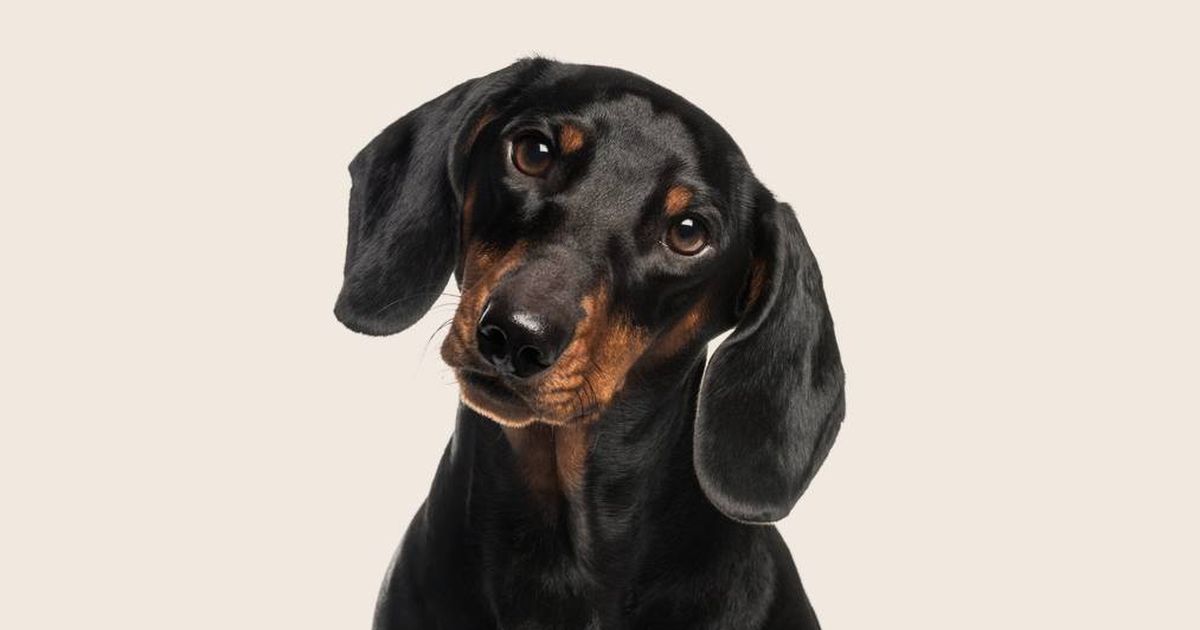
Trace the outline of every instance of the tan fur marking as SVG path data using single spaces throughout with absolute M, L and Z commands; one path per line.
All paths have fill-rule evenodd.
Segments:
M 695 338 L 705 323 L 707 310 L 707 300 L 702 298 L 686 312 L 678 322 L 659 336 L 652 349 L 654 356 L 661 357 L 669 357 L 680 351 Z
M 483 307 L 495 286 L 510 271 L 520 265 L 525 255 L 525 243 L 519 243 L 503 254 L 474 242 L 468 249 L 464 262 L 462 293 L 450 330 L 443 343 L 441 350 L 442 357 L 450 366 L 462 366 L 474 339 L 474 327 L 480 316 Z M 470 408 L 505 425 L 524 426 L 535 419 L 527 417 L 499 417 L 495 410 L 487 409 L 474 400 L 466 387 L 460 386 L 460 398 Z
M 499 413 L 494 409 L 482 405 L 474 399 L 469 390 L 460 386 L 460 400 L 469 408 L 483 416 L 492 420 L 506 428 L 523 428 L 532 425 L 538 419 L 528 414 L 507 415 Z
M 755 259 L 752 263 L 747 291 L 746 306 L 747 309 L 754 305 L 761 296 L 767 279 L 767 272 L 766 265 L 763 261 Z
M 460 246 L 465 246 L 466 243 L 470 242 L 470 235 L 469 230 L 473 220 L 473 213 L 478 191 L 478 185 L 474 178 L 469 178 L 464 196 L 460 221 Z
M 668 216 L 672 216 L 681 212 L 687 208 L 691 202 L 693 195 L 691 190 L 681 185 L 674 185 L 669 188 L 665 196 L 664 205 L 665 212 Z
M 524 428 L 503 427 L 502 431 L 506 437 L 515 456 L 519 471 L 536 498 L 546 502 L 558 494 L 559 488 L 556 470 L 553 430 L 549 425 L 535 424 Z
M 609 404 L 624 384 L 628 371 L 648 346 L 649 338 L 645 331 L 632 325 L 626 317 L 611 310 L 607 289 L 602 288 L 583 298 L 582 305 L 585 315 L 576 327 L 575 336 L 543 384 L 543 396 L 538 402 L 554 411 L 555 418 L 543 418 L 545 422 L 566 425 L 594 420 L 599 411 Z M 587 409 L 579 409 L 581 400 L 589 404 Z
M 582 490 L 587 456 L 590 449 L 590 434 L 589 427 L 576 425 L 555 428 L 554 432 L 557 479 L 564 494 L 569 498 L 579 496 Z
M 488 109 L 477 119 L 467 136 L 466 142 L 462 149 L 463 153 L 468 153 L 473 147 L 479 135 L 487 125 L 496 119 L 497 114 L 493 109 Z
M 508 441 L 516 459 L 519 473 L 523 478 L 535 499 L 549 515 L 556 515 L 559 495 L 572 502 L 580 498 L 583 487 L 587 455 L 590 447 L 590 432 L 588 426 L 564 426 L 558 427 L 539 423 L 520 428 L 504 426 L 502 430 Z
M 575 126 L 570 124 L 564 124 L 559 132 L 559 148 L 562 154 L 567 155 L 573 153 L 583 147 L 584 141 L 584 136 L 582 130 Z

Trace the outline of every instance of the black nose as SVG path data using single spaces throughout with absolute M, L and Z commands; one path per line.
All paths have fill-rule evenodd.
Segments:
M 568 340 L 569 332 L 546 317 L 524 309 L 514 308 L 502 301 L 493 300 L 486 306 L 477 327 L 477 342 L 479 350 L 486 360 L 502 372 L 521 378 L 528 378 L 545 370 L 557 360 Z

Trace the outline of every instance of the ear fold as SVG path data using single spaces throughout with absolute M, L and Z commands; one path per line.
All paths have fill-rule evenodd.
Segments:
M 551 62 L 541 59 L 525 59 L 487 76 L 465 82 L 392 123 L 353 158 L 350 168 L 352 183 L 344 282 L 335 307 L 335 316 L 350 329 L 371 335 L 389 335 L 409 327 L 428 311 L 442 291 L 457 260 L 459 219 L 466 157 L 489 109 L 513 94 Z
M 759 211 L 755 263 L 762 272 L 760 289 L 752 278 L 750 302 L 734 332 L 722 343 L 709 362 L 702 385 L 695 427 L 694 462 L 699 482 L 710 501 L 724 514 L 738 521 L 754 523 L 773 522 L 787 516 L 827 455 L 844 415 L 844 374 L 817 262 L 789 205 L 779 204 L 763 192 L 765 211 Z

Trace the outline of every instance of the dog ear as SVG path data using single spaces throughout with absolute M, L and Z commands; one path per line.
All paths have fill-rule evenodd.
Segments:
M 551 62 L 543 59 L 525 59 L 489 75 L 467 81 L 392 123 L 358 153 L 350 165 L 352 184 L 349 207 L 349 224 L 343 284 L 334 309 L 336 317 L 351 330 L 372 335 L 392 335 L 412 325 L 429 310 L 444 288 L 458 258 L 458 233 L 467 155 L 478 134 L 501 104 Z
M 703 379 L 695 426 L 694 463 L 698 480 L 709 500 L 728 517 L 741 522 L 764 523 L 780 520 L 790 512 L 828 453 L 844 415 L 844 374 L 816 259 L 791 208 L 776 201 L 764 190 L 760 195 L 752 269 L 745 293 L 746 302 L 738 325 L 712 356 Z

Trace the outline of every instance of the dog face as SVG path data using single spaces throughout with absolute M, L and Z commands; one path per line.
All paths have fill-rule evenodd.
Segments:
M 634 371 L 698 348 L 717 331 L 732 325 L 733 294 L 748 268 L 747 236 L 740 207 L 704 178 L 697 146 L 683 121 L 642 95 L 625 93 L 606 99 L 584 98 L 582 106 L 561 109 L 562 92 L 584 88 L 576 78 L 550 92 L 528 92 L 501 111 L 487 112 L 470 149 L 461 222 L 462 300 L 443 348 L 443 358 L 457 370 L 465 403 L 498 422 L 519 426 L 537 421 L 556 424 L 589 422 L 604 410 Z
M 779 518 L 791 508 L 829 448 L 843 413 L 842 370 L 816 263 L 791 210 L 776 201 L 754 177 L 735 144 L 718 124 L 680 97 L 640 77 L 620 70 L 530 59 L 459 86 L 394 123 L 355 158 L 345 283 L 335 313 L 352 330 L 387 335 L 406 328 L 428 310 L 453 270 L 461 286 L 461 300 L 441 353 L 459 377 L 464 404 L 509 427 L 539 422 L 560 425 L 594 422 L 628 387 L 652 386 L 655 373 L 698 357 L 711 337 L 736 324 L 737 329 L 715 354 L 705 376 L 696 426 L 695 459 L 698 477 L 710 499 L 730 517 L 755 522 Z

